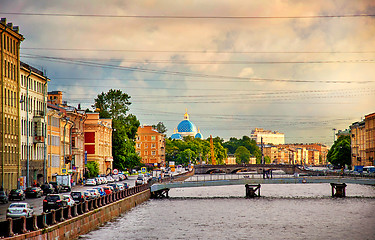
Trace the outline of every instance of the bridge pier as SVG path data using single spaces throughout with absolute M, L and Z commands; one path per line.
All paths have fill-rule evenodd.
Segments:
M 169 198 L 168 194 L 170 189 L 162 189 L 157 191 L 151 192 L 151 198 L 155 199 L 164 198 Z
M 254 185 L 247 184 L 245 185 L 246 193 L 246 198 L 249 198 L 260 197 L 260 190 L 261 186 L 260 184 Z M 258 194 L 255 192 L 258 191 Z
M 341 184 L 337 183 L 330 183 L 332 188 L 332 197 L 345 197 L 346 195 L 345 189 L 347 185 L 344 183 Z

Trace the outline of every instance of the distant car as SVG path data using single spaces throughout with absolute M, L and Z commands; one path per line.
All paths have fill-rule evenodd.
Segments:
M 46 184 L 41 185 L 41 189 L 43 190 L 43 194 L 45 195 L 49 194 L 53 194 L 55 190 L 52 184 L 44 183 Z
M 86 197 L 83 191 L 82 192 L 80 191 L 73 191 L 75 192 L 71 192 L 71 194 L 70 194 L 75 202 L 84 202 L 86 199 Z
M 113 175 L 112 178 L 113 178 L 115 182 L 117 182 L 121 180 L 119 176 L 117 175 Z
M 54 193 L 58 194 L 58 193 L 62 192 L 63 188 L 61 185 L 56 182 L 49 182 L 54 188 Z
M 108 183 L 110 183 L 114 182 L 114 180 L 109 174 L 106 178 Z
M 10 204 L 7 210 L 6 217 L 13 218 L 18 218 L 22 216 L 29 217 L 31 217 L 32 216 L 34 212 L 32 207 L 27 203 L 21 202 L 17 203 L 14 203 Z
M 100 177 L 100 179 L 101 179 L 103 184 L 107 184 L 108 182 L 106 178 L 107 177 Z
M 113 192 L 113 188 L 110 186 L 104 186 L 103 188 L 106 194 L 107 195 L 111 194 Z
M 145 184 L 145 179 L 142 177 L 137 177 L 135 184 L 136 186 Z
M 122 183 L 117 183 L 117 187 L 118 186 L 120 191 L 124 190 L 125 188 L 124 184 Z
M 99 185 L 103 184 L 103 182 L 101 178 L 100 177 L 96 177 L 94 180 L 96 181 L 97 185 Z
M 97 184 L 98 183 L 94 180 L 96 179 L 87 179 L 85 185 L 90 186 L 96 186 Z
M 0 202 L 4 203 L 8 203 L 9 201 L 8 197 L 5 191 L 0 191 Z
M 21 200 L 25 200 L 26 197 L 24 191 L 21 189 L 12 189 L 10 192 L 9 196 L 9 200 L 14 200 L 16 199 Z
M 66 201 L 68 206 L 72 206 L 76 203 L 75 202 L 71 195 L 63 195 L 64 200 Z
M 101 196 L 105 196 L 106 194 L 103 188 L 104 187 L 98 187 L 100 186 L 92 188 L 97 190 L 98 190 L 98 191 L 100 195 Z
M 83 193 L 86 199 L 86 200 L 90 200 L 95 198 L 95 197 L 92 193 L 88 191 L 84 191 Z
M 112 187 L 114 192 L 116 192 L 120 190 L 118 184 L 116 183 L 110 183 L 106 185 Z
M 59 194 L 48 194 L 43 201 L 43 211 L 46 212 L 52 209 L 58 209 L 62 207 L 66 207 L 67 205 L 67 203 L 63 196 Z
M 42 196 L 43 194 L 43 190 L 39 187 L 27 187 L 25 191 L 26 197 L 33 197 L 37 198 Z
M 95 198 L 99 198 L 100 196 L 100 194 L 98 190 L 96 189 L 87 189 L 86 191 L 90 192 L 94 199 Z

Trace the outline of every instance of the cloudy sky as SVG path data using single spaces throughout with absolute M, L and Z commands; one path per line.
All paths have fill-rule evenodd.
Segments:
M 320 142 L 331 146 L 333 139 L 333 128 L 344 129 L 354 122 L 375 111 L 375 1 L 353 0 L 280 1 L 276 0 L 258 1 L 228 0 L 183 0 L 140 0 L 134 1 L 116 0 L 12 1 L 0 0 L 0 16 L 20 27 L 20 32 L 25 38 L 21 46 L 21 60 L 45 72 L 51 80 L 49 90 L 61 90 L 70 105 L 77 106 L 79 102 L 85 108 L 90 107 L 97 95 L 112 88 L 121 90 L 131 96 L 131 113 L 135 114 L 142 124 L 155 124 L 162 121 L 168 129 L 169 137 L 182 118 L 187 108 L 191 120 L 200 129 L 204 137 L 219 136 L 225 139 L 250 135 L 251 129 L 258 127 L 285 133 L 286 143 L 301 143 Z

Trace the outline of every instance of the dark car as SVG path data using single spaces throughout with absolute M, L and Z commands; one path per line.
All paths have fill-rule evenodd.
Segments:
M 23 190 L 21 189 L 12 189 L 9 194 L 9 200 L 13 200 L 17 199 L 21 200 L 25 200 L 26 196 L 25 198 L 25 194 Z
M 42 185 L 41 188 L 43 190 L 43 194 L 45 194 L 45 195 L 54 193 L 54 187 L 50 184 L 46 183 Z
M 54 188 L 54 193 L 58 194 L 58 193 L 62 192 L 62 186 L 56 182 L 49 182 Z
M 84 202 L 86 200 L 86 196 L 85 196 L 84 192 L 76 191 L 72 192 L 70 193 L 72 194 L 70 194 L 75 202 Z
M 9 199 L 8 201 L 8 197 L 5 191 L 0 191 L 0 202 L 4 203 L 8 203 Z
M 109 183 L 111 184 L 107 184 L 107 185 L 112 187 L 114 192 L 120 191 L 119 190 L 119 186 L 115 183 Z
M 58 194 L 48 194 L 43 201 L 43 211 L 46 212 L 52 209 L 58 209 L 62 207 L 66 207 L 67 205 L 67 203 L 63 196 Z
M 25 191 L 26 197 L 33 197 L 37 198 L 42 196 L 43 194 L 43 190 L 39 187 L 27 187 Z

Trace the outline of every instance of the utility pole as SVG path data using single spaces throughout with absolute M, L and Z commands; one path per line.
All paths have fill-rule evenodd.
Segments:
M 262 156 L 261 160 L 261 164 L 265 164 L 264 159 L 263 144 L 263 137 L 261 137 L 261 152 Z

